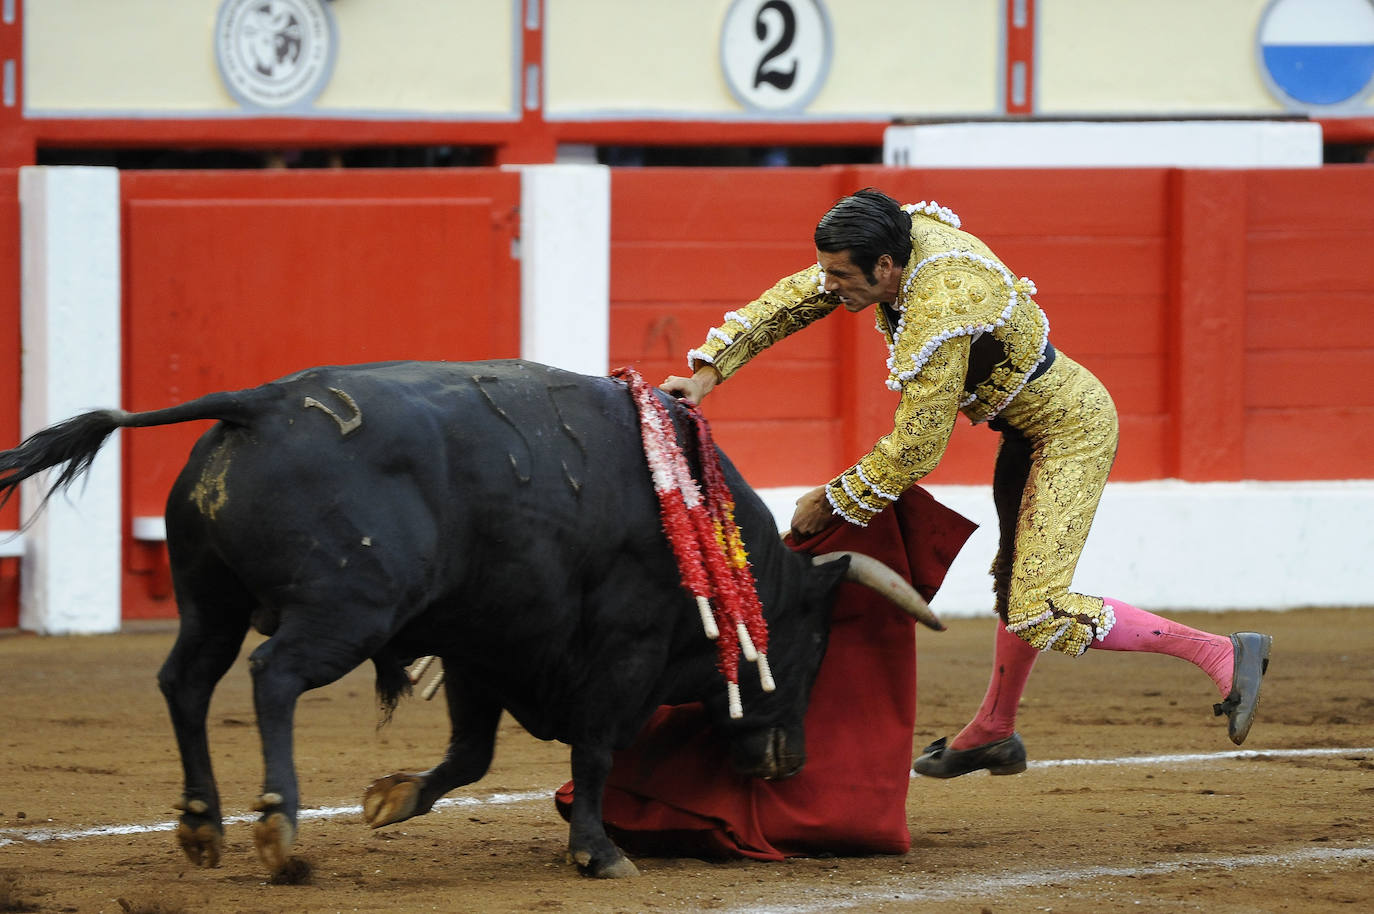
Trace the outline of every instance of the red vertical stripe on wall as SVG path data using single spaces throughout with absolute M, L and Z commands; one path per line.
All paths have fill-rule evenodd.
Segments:
M 20 440 L 20 387 L 21 379 L 20 220 L 18 196 L 18 171 L 0 169 L 0 450 L 14 447 Z M 18 606 L 20 558 L 0 558 L 0 629 L 18 626 Z M 0 512 L 0 530 L 15 530 L 20 524 L 19 499 L 16 495 Z
M 1172 326 L 1168 355 L 1169 397 L 1173 419 L 1173 476 L 1192 481 L 1234 480 L 1244 461 L 1245 422 L 1246 244 L 1246 173 L 1239 171 L 1179 171 L 1172 174 Z
M 1010 114 L 1033 114 L 1035 55 L 1035 0 L 1005 0 L 1006 32 L 1005 101 L 1005 113 Z
M 0 19 L 0 169 L 34 164 L 34 134 L 23 122 L 23 3 L 16 0 L 13 4 L 13 19 L 7 22 Z
M 497 148 L 496 165 L 547 163 L 555 161 L 558 142 L 553 132 L 548 129 L 543 116 L 545 101 L 545 68 L 543 58 L 543 34 L 546 0 L 520 0 L 521 60 L 516 82 L 519 95 L 517 102 L 518 123 L 509 140 Z

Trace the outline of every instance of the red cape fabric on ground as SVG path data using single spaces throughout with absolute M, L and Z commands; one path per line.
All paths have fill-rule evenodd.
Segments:
M 808 761 L 800 774 L 783 781 L 764 781 L 734 774 L 725 743 L 711 727 L 700 704 L 660 707 L 630 748 L 616 753 L 605 794 L 603 814 L 609 833 L 627 853 L 648 856 L 739 857 L 778 861 L 792 855 L 906 853 L 911 843 L 904 809 L 909 783 L 916 704 L 915 622 L 868 588 L 847 582 L 840 584 L 828 646 L 805 719 Z M 927 600 L 934 596 L 950 565 L 976 526 L 917 487 L 909 490 L 864 529 L 844 522 L 791 547 L 814 554 L 848 549 L 873 556 L 907 578 Z M 568 817 L 572 796 L 571 781 L 556 792 L 556 802 L 563 817 Z

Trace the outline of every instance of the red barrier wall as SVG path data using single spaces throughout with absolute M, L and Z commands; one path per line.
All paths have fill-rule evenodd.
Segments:
M 512 257 L 519 192 L 519 174 L 492 169 L 437 172 L 124 173 L 121 179 L 124 244 L 124 407 L 135 411 L 160 408 L 218 390 L 248 387 L 313 365 L 405 359 L 476 359 L 519 355 L 518 261 Z M 194 423 L 125 434 L 125 617 L 172 615 L 164 547 L 136 542 L 129 533 L 133 516 L 162 516 L 166 494 L 195 440 L 210 424 Z
M 1344 166 L 1307 170 L 1237 171 L 1120 170 L 952 171 L 844 167 L 817 169 L 615 169 L 612 174 L 611 363 L 636 364 L 652 381 L 685 369 L 684 355 L 726 311 L 750 300 L 781 276 L 815 261 L 810 239 L 816 218 L 840 195 L 871 183 L 904 200 L 934 199 L 951 207 L 1019 273 L 1037 282 L 1056 345 L 1100 374 L 1122 414 L 1122 448 L 1113 479 L 1260 480 L 1374 478 L 1374 206 L 1374 166 Z M 520 186 L 517 173 L 479 169 L 445 171 L 124 173 L 125 408 L 157 408 L 213 390 L 247 386 L 314 364 L 400 358 L 478 358 L 518 353 L 518 262 L 511 258 Z M 890 425 L 895 396 L 883 386 L 885 351 L 870 316 L 840 313 L 780 344 L 713 395 L 707 406 L 718 439 L 755 486 L 800 485 L 823 482 L 863 453 Z M 19 391 L 19 246 L 16 172 L 0 172 L 0 436 L 17 442 Z M 126 518 L 156 514 L 200 427 L 179 427 L 125 435 Z M 129 618 L 171 615 L 162 549 L 126 541 L 125 607 Z M 931 483 L 987 483 L 997 435 L 961 423 Z M 16 624 L 16 560 L 0 560 L 0 628 Z M 0 514 L 0 528 L 13 528 L 19 519 L 14 504 Z
M 617 170 L 614 174 L 612 224 L 612 360 L 641 361 L 648 374 L 684 373 L 685 354 L 726 311 L 750 300 L 783 275 L 815 262 L 811 234 L 818 217 L 836 198 L 861 186 L 876 185 L 904 201 L 937 200 L 961 214 L 965 227 L 987 240 L 1014 270 L 1037 281 L 1056 344 L 1103 376 L 1119 403 L 1126 442 L 1117 474 L 1132 479 L 1165 477 L 1167 424 L 1164 360 L 1169 271 L 1167 170 L 1002 172 L 915 171 L 877 168 L 837 168 L 812 170 L 675 172 Z M 866 452 L 876 438 L 890 430 L 896 395 L 884 388 L 886 351 L 869 311 L 856 317 L 841 312 L 780 344 L 714 393 L 707 407 L 719 440 L 755 486 L 821 483 Z M 931 483 L 986 482 L 997 436 L 961 422 Z
M 1273 171 L 1244 174 L 1247 237 L 1244 254 L 1245 308 L 1242 334 L 1244 358 L 1244 414 L 1241 477 L 1263 479 L 1374 478 L 1374 168 L 1361 166 L 1304 172 Z
M 612 362 L 637 362 L 652 378 L 685 371 L 684 355 L 725 312 L 754 298 L 781 276 L 815 261 L 810 236 L 817 218 L 835 198 L 862 186 L 876 185 L 904 201 L 937 200 L 959 212 L 966 228 L 988 241 L 1012 270 L 1035 280 L 1057 346 L 1096 372 L 1112 391 L 1122 417 L 1122 445 L 1113 479 L 1268 480 L 1374 478 L 1374 260 L 1374 209 L 1352 202 L 1374 200 L 1374 167 L 1352 166 L 1305 170 L 903 170 L 874 167 L 775 170 L 616 170 L 612 181 Z M 822 482 L 863 454 L 890 427 L 895 395 L 883 388 L 885 351 L 870 315 L 837 314 L 775 347 L 714 394 L 707 407 L 719 440 L 755 486 L 804 485 Z M 984 483 L 989 479 L 997 435 L 961 422 L 931 483 Z
M 686 372 L 685 355 L 725 311 L 751 299 L 779 278 L 815 261 L 810 239 L 816 218 L 839 194 L 839 176 L 828 170 L 614 169 L 611 196 L 611 360 L 614 366 L 634 362 L 651 382 Z M 765 358 L 714 394 L 707 410 L 718 440 L 757 486 L 828 477 L 839 464 L 843 420 L 835 379 L 844 375 L 841 321 L 826 321 L 781 343 Z
M 21 369 L 20 324 L 20 262 L 18 184 L 18 170 L 0 170 L 0 448 L 9 447 L 18 441 L 20 430 L 20 391 Z M 18 586 L 19 560 L 0 558 L 0 629 L 18 626 Z M 0 513 L 0 530 L 15 530 L 19 522 L 18 498 L 14 498 Z

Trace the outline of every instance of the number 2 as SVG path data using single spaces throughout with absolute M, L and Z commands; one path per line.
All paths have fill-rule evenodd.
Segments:
M 782 18 L 782 32 L 760 61 L 754 75 L 754 88 L 767 83 L 782 91 L 789 89 L 795 81 L 798 62 L 794 60 L 789 71 L 767 68 L 768 62 L 785 53 L 791 48 L 796 33 L 796 15 L 790 4 L 784 0 L 769 0 L 759 8 L 755 18 L 755 35 L 761 41 L 766 39 L 770 30 L 764 16 L 770 10 L 776 11 Z

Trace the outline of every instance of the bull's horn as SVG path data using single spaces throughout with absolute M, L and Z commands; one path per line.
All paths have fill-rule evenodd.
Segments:
M 936 631 L 943 631 L 947 629 L 926 602 L 908 581 L 882 562 L 866 554 L 850 551 L 836 551 L 815 556 L 812 563 L 817 565 L 834 561 L 844 556 L 849 556 L 851 561 L 845 578 L 866 586 L 888 599 L 924 625 Z

